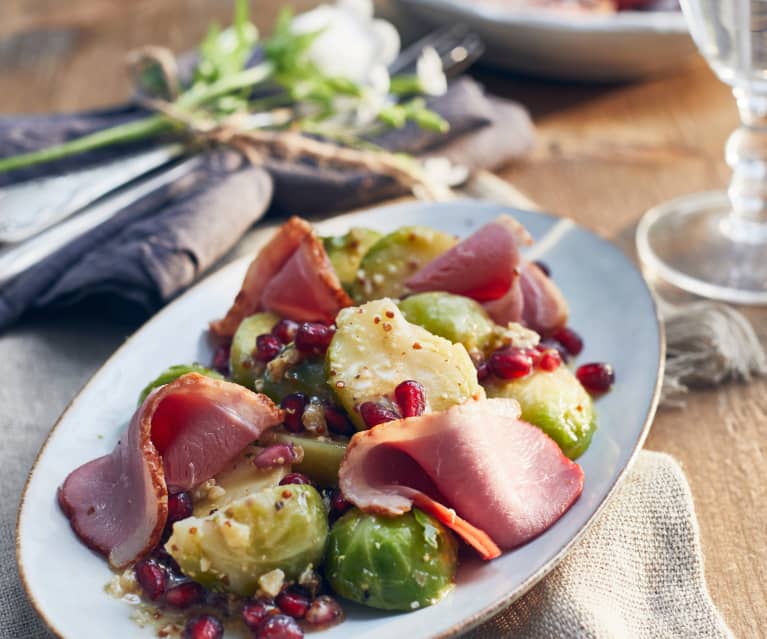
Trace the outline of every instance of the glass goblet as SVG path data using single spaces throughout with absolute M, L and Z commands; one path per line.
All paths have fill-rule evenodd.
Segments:
M 640 259 L 648 272 L 678 287 L 701 296 L 742 304 L 767 304 L 767 0 L 680 0 L 693 39 L 710 66 L 721 80 L 732 87 L 741 121 L 726 143 L 725 158 L 733 173 L 727 192 L 708 192 L 684 196 L 659 205 L 646 212 L 637 228 L 637 246 Z

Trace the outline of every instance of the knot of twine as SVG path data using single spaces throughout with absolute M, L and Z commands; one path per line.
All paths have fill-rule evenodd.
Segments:
M 310 137 L 296 130 L 286 129 L 280 130 L 247 128 L 243 114 L 236 114 L 220 121 L 211 119 L 178 107 L 174 101 L 179 95 L 181 86 L 176 59 L 168 48 L 150 45 L 131 53 L 127 59 L 135 74 L 153 65 L 161 74 L 170 99 L 143 96 L 136 99 L 139 104 L 166 117 L 181 127 L 194 143 L 222 145 L 237 149 L 252 165 L 263 166 L 269 158 L 293 161 L 309 158 L 319 165 L 351 170 L 360 170 L 388 177 L 421 199 L 438 201 L 454 197 L 450 189 L 429 179 L 416 161 L 384 150 L 361 150 Z M 288 109 L 275 110 L 287 114 Z

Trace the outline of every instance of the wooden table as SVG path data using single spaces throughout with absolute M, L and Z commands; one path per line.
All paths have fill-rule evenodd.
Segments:
M 528 161 L 504 168 L 500 174 L 548 210 L 571 217 L 632 252 L 635 223 L 646 208 L 676 195 L 725 186 L 729 174 L 722 158 L 725 138 L 736 125 L 736 110 L 729 92 L 701 62 L 695 62 L 673 75 L 634 84 L 611 86 L 581 86 L 515 78 L 485 70 L 478 74 L 493 92 L 516 98 L 530 108 L 538 129 L 538 144 Z M 695 498 L 702 536 L 707 576 L 712 595 L 737 637 L 762 637 L 767 627 L 767 487 L 763 477 L 767 458 L 767 381 L 758 381 L 749 386 L 737 385 L 690 395 L 686 410 L 660 411 L 646 447 L 671 453 L 683 463 Z M 230 0 L 135 0 L 126 3 L 107 0 L 4 0 L 0 6 L 0 112 L 46 112 L 111 104 L 126 97 L 130 90 L 123 63 L 126 51 L 143 44 L 160 43 L 180 52 L 198 42 L 212 18 L 226 25 L 230 11 Z M 257 23 L 270 25 L 280 3 L 275 0 L 253 2 Z M 753 310 L 749 313 L 763 339 L 767 340 L 767 312 Z M 299 8 L 315 3 L 302 0 L 292 3 Z M 626 348 L 633 348 L 627 335 Z

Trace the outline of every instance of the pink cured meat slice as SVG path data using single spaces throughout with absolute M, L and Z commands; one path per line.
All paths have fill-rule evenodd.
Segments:
M 247 316 L 262 310 L 261 303 L 262 292 L 271 279 L 275 276 L 293 254 L 306 236 L 312 234 L 312 227 L 307 221 L 297 217 L 292 217 L 281 226 L 248 267 L 242 286 L 229 310 L 224 318 L 211 322 L 210 326 L 211 332 L 222 337 L 232 337 L 240 323 Z
M 519 246 L 532 241 L 528 233 L 518 222 L 508 215 L 503 215 L 487 224 L 446 252 L 430 262 L 406 281 L 407 288 L 417 292 L 442 291 L 466 296 L 481 302 L 501 298 L 512 286 L 517 278 L 517 267 L 520 261 Z
M 299 321 L 318 321 L 328 323 L 333 323 L 339 310 L 354 303 L 343 289 L 334 271 L 323 245 L 313 233 L 305 237 L 297 249 L 281 269 L 264 288 L 261 298 L 261 304 L 264 308 L 284 317 Z
M 519 322 L 545 336 L 551 335 L 566 324 L 569 312 L 567 302 L 556 284 L 536 265 L 530 262 L 523 261 L 519 268 L 519 279 L 506 294 L 500 299 L 485 303 L 484 306 L 493 320 L 499 324 L 505 325 L 509 322 Z
M 454 510 L 454 516 L 485 532 L 500 548 L 512 549 L 539 535 L 561 517 L 581 494 L 583 483 L 583 469 L 563 455 L 557 444 L 536 427 L 519 420 L 520 409 L 517 401 L 508 399 L 486 399 L 452 407 L 446 411 L 389 422 L 355 434 L 351 441 L 339 473 L 339 485 L 346 499 L 365 511 L 394 515 L 408 511 L 414 504 L 438 515 L 437 509 L 430 509 L 429 502 Z M 452 526 L 460 535 L 460 527 Z
M 247 316 L 262 310 L 269 310 L 294 321 L 320 321 L 331 324 L 340 309 L 353 303 L 342 287 L 335 273 L 322 243 L 315 235 L 310 224 L 301 218 L 292 217 L 282 225 L 249 266 L 241 288 L 225 317 L 210 323 L 211 332 L 221 337 L 232 337 L 240 323 Z
M 186 489 L 210 478 L 264 430 L 282 421 L 282 412 L 267 398 L 234 384 L 190 373 L 153 392 L 134 414 L 126 434 L 111 453 L 80 466 L 69 475 L 59 489 L 59 502 L 74 531 L 85 544 L 106 556 L 113 567 L 121 568 L 142 557 L 157 545 L 166 522 L 168 485 L 178 489 Z

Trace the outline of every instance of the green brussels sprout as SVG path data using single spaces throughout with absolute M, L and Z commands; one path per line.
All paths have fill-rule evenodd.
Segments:
M 271 313 L 257 313 L 242 320 L 233 337 L 230 353 L 230 369 L 232 381 L 253 390 L 256 380 L 264 369 L 254 358 L 253 353 L 256 347 L 256 338 L 262 334 L 269 333 L 280 318 Z
M 539 427 L 557 443 L 568 458 L 576 459 L 587 449 L 597 425 L 596 415 L 591 398 L 571 371 L 564 365 L 551 372 L 539 370 L 524 378 L 508 381 L 492 378 L 486 384 L 487 395 L 491 397 L 506 397 L 516 399 L 520 404 L 522 410 L 521 419 Z
M 452 534 L 435 519 L 417 509 L 396 517 L 365 513 L 353 508 L 333 525 L 329 537 L 325 566 L 325 574 L 332 589 L 343 597 L 371 607 L 392 610 L 411 610 L 436 603 L 453 587 L 457 563 L 457 544 Z
M 327 512 L 321 496 L 311 485 L 293 485 L 267 488 L 232 502 L 223 509 L 205 517 L 190 517 L 174 523 L 172 535 L 164 547 L 178 563 L 183 573 L 207 587 L 217 591 L 228 591 L 248 597 L 257 591 L 259 577 L 276 569 L 282 570 L 287 579 L 297 579 L 308 565 L 318 566 L 323 556 L 328 533 Z
M 328 487 L 337 485 L 339 468 L 346 451 L 346 444 L 326 437 L 310 437 L 283 433 L 276 431 L 271 431 L 264 436 L 262 441 L 267 444 L 276 443 L 292 443 L 297 446 L 301 446 L 304 452 L 303 460 L 299 463 L 292 465 L 292 470 L 305 474 L 320 486 Z
M 427 292 L 410 296 L 399 303 L 400 309 L 409 322 L 422 326 L 430 332 L 465 346 L 467 350 L 483 350 L 495 340 L 496 326 L 482 306 L 477 302 L 469 298 L 442 292 Z
M 354 282 L 361 259 L 369 249 L 381 238 L 382 234 L 371 229 L 359 227 L 352 227 L 346 235 L 324 238 L 324 246 L 336 274 L 344 287 L 350 286 Z
M 369 401 L 393 400 L 395 387 L 402 381 L 412 379 L 424 385 L 428 406 L 435 411 L 443 410 L 473 398 L 484 397 L 484 392 L 477 380 L 476 368 L 463 345 L 453 343 L 405 320 L 394 301 L 386 298 L 355 307 L 342 309 L 336 318 L 337 329 L 327 352 L 328 382 L 356 427 L 361 430 L 367 428 L 359 411 L 360 404 Z
M 376 242 L 363 257 L 359 265 L 359 274 L 351 288 L 351 297 L 359 302 L 385 297 L 400 298 L 405 292 L 405 280 L 428 263 L 454 246 L 457 242 L 456 238 L 446 233 L 422 226 L 407 226 L 399 229 L 385 236 Z
M 285 358 L 279 357 L 267 366 L 263 378 L 263 383 L 260 390 L 278 404 L 287 395 L 299 392 L 308 396 L 315 396 L 326 399 L 330 398 L 331 393 L 326 383 L 325 362 L 324 357 L 307 357 L 294 364 L 290 363 L 292 359 L 291 354 L 295 352 L 293 346 L 289 346 L 284 352 Z
M 258 468 L 253 463 L 253 459 L 264 449 L 250 444 L 222 471 L 215 476 L 215 483 L 206 489 L 204 485 L 196 491 L 194 503 L 194 516 L 203 517 L 223 508 L 232 502 L 267 488 L 277 486 L 282 478 L 290 471 L 290 466 L 282 465 L 271 468 Z
M 139 395 L 138 404 L 141 405 L 152 390 L 159 387 L 167 384 L 188 373 L 193 372 L 215 379 L 224 379 L 222 375 L 216 371 L 205 367 L 199 364 L 192 364 L 190 365 L 175 365 L 171 366 L 164 371 L 144 388 Z

